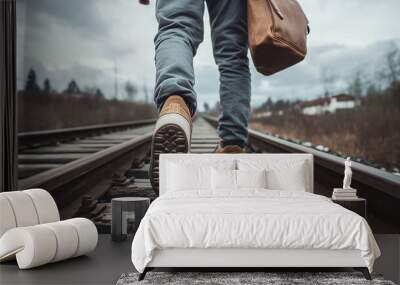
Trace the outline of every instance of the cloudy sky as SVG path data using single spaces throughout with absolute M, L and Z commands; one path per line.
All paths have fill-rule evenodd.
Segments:
M 126 96 L 123 86 L 128 79 L 138 85 L 140 92 L 138 99 L 145 98 L 142 91 L 145 84 L 151 91 L 154 83 L 154 53 L 153 38 L 157 29 L 153 0 L 150 6 L 139 5 L 137 0 L 17 0 L 18 28 L 18 87 L 22 87 L 27 71 L 33 66 L 41 83 L 47 76 L 55 89 L 63 90 L 73 77 L 82 88 L 95 86 L 100 87 L 109 98 L 115 96 L 114 85 L 116 66 L 120 99 Z M 395 45 L 400 46 L 400 26 L 398 22 L 398 11 L 400 11 L 400 0 L 377 0 L 300 0 L 310 22 L 309 53 L 305 61 L 287 70 L 270 77 L 259 75 L 252 67 L 252 105 L 257 106 L 270 97 L 274 100 L 281 99 L 305 99 L 319 97 L 327 87 L 334 93 L 343 91 L 358 71 L 367 78 L 372 78 L 382 66 L 385 53 Z M 201 46 L 195 59 L 196 88 L 200 108 L 206 102 L 212 105 L 218 100 L 218 73 L 213 59 L 209 33 L 208 16 L 206 12 L 205 17 L 205 39 Z

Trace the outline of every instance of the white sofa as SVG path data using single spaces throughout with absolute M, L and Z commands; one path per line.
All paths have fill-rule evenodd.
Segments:
M 95 226 L 90 220 L 83 218 L 76 218 L 60 221 L 60 216 L 55 202 L 51 195 L 46 191 L 42 189 L 29 189 L 31 190 L 6 192 L 0 193 L 0 262 L 16 259 L 20 269 L 27 269 L 62 260 L 86 254 L 94 250 L 96 247 L 98 239 L 98 234 Z

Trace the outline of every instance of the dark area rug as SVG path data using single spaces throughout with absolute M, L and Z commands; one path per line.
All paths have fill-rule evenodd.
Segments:
M 373 281 L 366 280 L 361 273 L 357 272 L 148 272 L 144 280 L 138 282 L 138 273 L 132 273 L 122 274 L 117 283 L 117 285 L 155 284 L 159 285 L 168 284 L 174 285 L 193 284 L 216 284 L 229 285 L 255 284 L 280 285 L 305 284 L 344 285 L 351 284 L 396 285 L 392 281 L 384 280 L 382 276 L 378 275 L 372 275 Z

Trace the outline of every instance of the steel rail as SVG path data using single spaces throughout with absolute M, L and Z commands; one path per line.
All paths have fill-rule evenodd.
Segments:
M 18 143 L 19 149 L 24 149 L 31 146 L 54 144 L 54 143 L 71 140 L 78 138 L 86 137 L 100 134 L 104 133 L 111 132 L 153 124 L 156 122 L 156 119 L 148 119 L 144 120 L 141 120 L 125 122 L 110 124 L 102 124 L 79 127 L 59 129 L 41 131 L 29 132 L 23 132 L 18 134 Z
M 315 163 L 319 166 L 324 167 L 338 174 L 342 175 L 344 170 L 344 158 L 327 153 L 311 148 L 268 135 L 249 129 L 249 135 L 250 143 L 253 145 L 259 145 L 259 142 L 263 143 L 267 143 L 284 152 L 293 153 L 291 152 L 309 153 L 313 154 Z M 400 198 L 400 176 L 366 165 L 352 161 L 353 180 L 361 182 L 397 198 Z

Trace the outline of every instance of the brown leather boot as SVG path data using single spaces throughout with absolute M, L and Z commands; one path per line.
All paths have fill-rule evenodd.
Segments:
M 154 190 L 157 195 L 159 194 L 159 155 L 162 153 L 188 153 L 190 150 L 190 146 L 192 123 L 191 113 L 183 98 L 179 96 L 173 95 L 167 98 L 160 112 L 153 134 L 151 149 L 151 156 L 149 174 L 151 183 Z
M 227 145 L 223 146 L 222 142 L 219 142 L 214 152 L 217 153 L 221 154 L 228 153 L 245 153 L 245 149 L 237 145 Z

